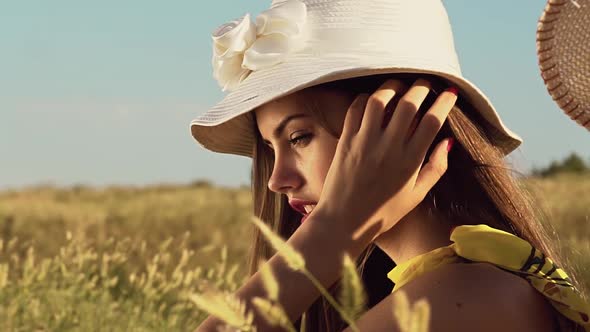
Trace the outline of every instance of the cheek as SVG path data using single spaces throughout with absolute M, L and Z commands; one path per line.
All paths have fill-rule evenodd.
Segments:
M 322 189 L 324 184 L 327 173 L 331 165 L 335 153 L 338 140 L 334 138 L 332 138 L 323 143 L 317 154 L 317 161 L 314 165 L 313 173 L 317 179 L 320 186 L 320 190 Z

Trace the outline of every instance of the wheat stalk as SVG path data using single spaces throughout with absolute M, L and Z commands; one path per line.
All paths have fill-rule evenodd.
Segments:
M 349 325 L 349 326 L 353 331 L 357 332 L 359 331 L 355 323 L 353 318 L 349 316 L 348 311 L 342 308 L 326 289 L 305 267 L 305 261 L 302 255 L 299 253 L 279 236 L 272 231 L 267 225 L 256 216 L 252 216 L 252 222 L 260 229 L 262 233 L 281 257 L 285 260 L 290 268 L 296 271 L 300 272 L 308 278 L 326 299 Z
M 279 291 L 279 286 L 277 281 L 268 264 L 266 264 L 263 260 L 259 260 L 259 268 L 261 275 L 263 283 L 267 292 L 268 298 L 274 301 L 278 301 Z
M 272 302 L 266 299 L 259 297 L 254 297 L 251 302 L 258 310 L 264 319 L 268 322 L 273 326 L 279 326 L 285 329 L 290 332 L 296 332 L 296 330 L 289 318 L 280 304 Z
M 257 217 L 253 215 L 252 219 L 253 223 L 257 226 L 265 237 L 280 255 L 285 259 L 287 263 L 290 268 L 296 271 L 301 271 L 305 270 L 305 261 L 302 255 L 285 242 L 282 238 L 274 233 L 266 224 Z
M 394 316 L 402 332 L 428 332 L 428 327 L 430 316 L 430 307 L 428 303 L 425 299 L 420 299 L 414 303 L 413 308 L 410 304 L 407 294 L 402 290 L 394 292 L 393 299 L 394 304 L 393 311 Z
M 255 332 L 256 328 L 252 325 L 254 316 L 252 312 L 247 310 L 244 302 L 232 294 L 227 292 L 208 291 L 202 294 L 192 294 L 188 296 L 188 299 L 192 301 L 197 307 L 206 312 L 217 317 L 225 322 L 225 323 L 242 331 L 250 331 Z
M 341 304 L 349 316 L 355 320 L 359 318 L 366 310 L 367 296 L 363 287 L 361 279 L 352 260 L 348 254 L 344 254 L 343 258 L 342 289 L 339 298 Z

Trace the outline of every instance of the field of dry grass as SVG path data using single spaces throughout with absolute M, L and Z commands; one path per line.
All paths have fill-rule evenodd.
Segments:
M 96 330 L 99 325 L 110 331 L 186 330 L 190 326 L 196 326 L 205 316 L 185 295 L 199 292 L 204 280 L 213 283 L 219 288 L 231 291 L 237 289 L 246 276 L 245 257 L 250 244 L 247 240 L 252 227 L 250 220 L 252 205 L 249 192 L 244 189 L 223 189 L 200 184 L 183 186 L 117 187 L 98 189 L 80 186 L 72 188 L 40 187 L 0 193 L 0 331 Z M 590 176 L 565 174 L 556 177 L 525 180 L 540 206 L 548 212 L 548 220 L 557 232 L 559 245 L 579 271 L 586 285 L 590 286 Z

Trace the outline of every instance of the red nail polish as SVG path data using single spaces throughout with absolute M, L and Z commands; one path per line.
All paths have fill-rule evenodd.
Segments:
M 445 90 L 445 91 L 450 92 L 456 95 L 457 97 L 458 93 L 458 89 L 457 88 L 453 86 L 454 87 L 450 87 Z
M 454 138 L 450 138 L 448 141 L 447 148 L 447 150 L 449 153 L 454 143 Z

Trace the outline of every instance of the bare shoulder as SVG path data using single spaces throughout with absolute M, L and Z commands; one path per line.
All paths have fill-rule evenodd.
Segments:
M 430 331 L 531 331 L 550 332 L 554 330 L 554 312 L 550 303 L 524 279 L 488 263 L 473 263 L 471 264 L 449 264 L 424 274 L 401 287 L 372 308 L 359 319 L 358 323 L 361 330 L 382 331 L 397 331 L 398 324 L 393 318 L 393 297 L 400 291 L 404 291 L 412 304 L 423 297 L 430 305 Z
M 529 282 L 518 276 L 487 263 L 473 263 L 469 264 L 450 264 L 435 270 L 416 279 L 414 283 L 409 283 L 400 289 L 405 289 L 410 299 L 414 301 L 421 297 L 425 297 L 432 302 L 432 307 L 437 309 L 438 313 L 432 312 L 433 326 L 439 322 L 452 325 L 451 319 L 461 323 L 462 327 L 476 327 L 481 331 L 487 330 L 494 331 L 552 331 L 553 325 L 553 310 L 551 305 L 544 296 L 531 286 Z M 455 331 L 462 331 L 459 325 Z M 485 329 L 481 326 L 482 322 L 486 325 Z

